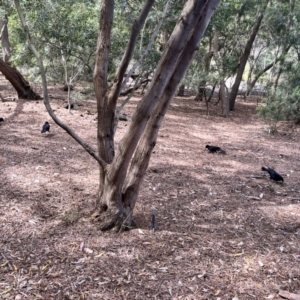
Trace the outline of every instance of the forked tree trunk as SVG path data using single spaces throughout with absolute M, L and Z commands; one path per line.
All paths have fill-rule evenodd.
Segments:
M 245 68 L 247 61 L 257 34 L 259 30 L 263 17 L 269 1 L 265 1 L 265 3 L 260 14 L 259 15 L 253 27 L 249 38 L 247 42 L 242 56 L 240 59 L 239 65 L 236 77 L 230 93 L 228 101 L 229 101 L 229 106 L 230 110 L 234 110 L 235 102 L 238 92 L 239 88 Z
M 17 69 L 12 67 L 7 63 L 5 63 L 1 58 L 0 60 L 0 70 L 5 77 L 12 85 L 15 89 L 18 95 L 18 98 L 32 100 L 38 100 L 42 99 L 40 95 L 36 94 L 32 89 L 30 85 L 22 75 Z
M 132 121 L 127 132 L 119 144 L 117 153 L 110 166 L 104 174 L 104 178 L 102 188 L 99 193 L 99 200 L 97 209 L 93 216 L 93 220 L 98 223 L 101 230 L 106 230 L 116 226 L 117 228 L 124 227 L 129 228 L 134 225 L 132 218 L 132 214 L 141 184 L 149 162 L 152 150 L 155 145 L 157 134 L 165 113 L 172 99 L 181 80 L 197 50 L 197 48 L 206 28 L 213 13 L 220 0 L 200 0 L 196 1 L 192 0 L 188 0 L 184 8 L 181 16 L 169 40 L 155 73 L 150 87 L 138 106 L 132 118 Z

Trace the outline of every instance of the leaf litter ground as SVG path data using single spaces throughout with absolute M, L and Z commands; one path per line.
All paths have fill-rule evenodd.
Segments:
M 61 129 L 51 121 L 41 101 L 9 101 L 0 103 L 0 116 L 6 120 L 0 127 L 0 162 L 1 166 L 0 181 L 0 299 L 225 299 L 280 299 L 279 290 L 300 294 L 300 172 L 299 128 L 282 122 L 276 135 L 268 135 L 268 125 L 256 116 L 257 100 L 249 98 L 246 102 L 238 99 L 235 111 L 226 119 L 221 117 L 220 106 L 210 105 L 210 115 L 206 116 L 205 103 L 193 101 L 193 97 L 176 97 L 173 102 L 164 121 L 134 213 L 139 228 L 126 233 L 101 232 L 90 222 L 89 213 L 94 207 L 98 185 L 98 168 L 94 160 Z M 96 106 L 93 100 L 80 101 L 82 105 L 69 113 L 65 107 L 66 94 L 53 86 L 49 91 L 52 105 L 57 114 L 83 138 L 96 148 Z M 267 174 L 261 171 L 262 164 L 272 167 L 282 174 L 285 180 L 283 185 L 271 182 Z M 205 149 L 206 144 L 218 145 L 227 151 L 227 155 L 209 154 Z M 150 232 L 151 212 L 154 207 L 157 212 L 157 232 Z M 123 112 L 130 116 L 140 98 L 137 94 Z M 127 129 L 129 122 L 119 122 L 117 142 Z M 50 134 L 40 135 L 41 128 L 46 120 L 51 124 Z

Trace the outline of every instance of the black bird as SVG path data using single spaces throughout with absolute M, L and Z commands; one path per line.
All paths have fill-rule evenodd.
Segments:
M 151 226 L 152 232 L 155 232 L 156 228 L 156 210 L 154 209 L 153 208 L 152 213 Z
M 0 118 L 0 122 L 4 122 L 4 120 L 1 116 Z
M 50 131 L 50 124 L 47 122 L 46 121 L 44 125 L 43 125 L 41 133 L 44 133 L 48 131 L 49 133 Z
M 270 176 L 270 180 L 271 179 L 277 182 L 281 181 L 284 182 L 284 181 L 283 177 L 274 170 L 270 168 L 264 167 L 262 167 L 261 170 L 264 171 L 268 172 Z
M 206 147 L 209 151 L 209 152 L 213 153 L 217 153 L 218 152 L 224 154 L 226 154 L 226 151 L 221 149 L 220 147 L 216 146 L 206 145 Z
M 70 104 L 70 109 L 74 109 L 75 108 L 75 104 L 71 103 L 73 104 Z M 69 105 L 67 105 L 66 104 L 65 109 L 69 109 Z

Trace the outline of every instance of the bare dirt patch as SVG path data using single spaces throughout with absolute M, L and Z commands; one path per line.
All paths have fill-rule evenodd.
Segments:
M 0 127 L 0 192 L 0 299 L 233 299 L 279 299 L 278 289 L 300 294 L 300 205 L 300 170 L 299 128 L 282 125 L 276 136 L 269 135 L 266 131 L 268 125 L 255 115 L 256 101 L 250 99 L 246 102 L 238 101 L 235 110 L 227 120 L 220 116 L 220 107 L 211 105 L 211 115 L 207 117 L 204 103 L 195 102 L 192 97 L 174 98 L 160 133 L 134 215 L 140 228 L 121 234 L 99 232 L 90 222 L 88 213 L 93 209 L 98 185 L 98 170 L 96 162 L 62 130 L 51 121 L 41 101 L 11 101 L 0 103 L 0 116 L 6 120 Z M 96 147 L 96 108 L 93 100 L 81 101 L 81 105 L 70 114 L 64 107 L 66 95 L 56 87 L 48 92 L 53 96 L 52 105 L 58 115 L 82 137 Z M 283 185 L 270 182 L 267 174 L 261 171 L 261 165 L 273 167 L 282 174 L 285 180 Z M 227 151 L 226 155 L 209 154 L 205 149 L 206 144 L 219 145 Z M 154 234 L 150 231 L 151 211 L 153 207 L 157 212 L 157 230 Z M 130 116 L 140 97 L 136 96 L 124 111 Z M 41 135 L 40 131 L 45 121 L 49 121 L 51 125 L 50 134 Z M 118 141 L 127 128 L 129 122 L 120 122 L 117 137 Z

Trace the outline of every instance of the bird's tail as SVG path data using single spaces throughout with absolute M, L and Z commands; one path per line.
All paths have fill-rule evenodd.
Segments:
M 220 152 L 222 154 L 226 154 L 226 151 L 221 149 Z

